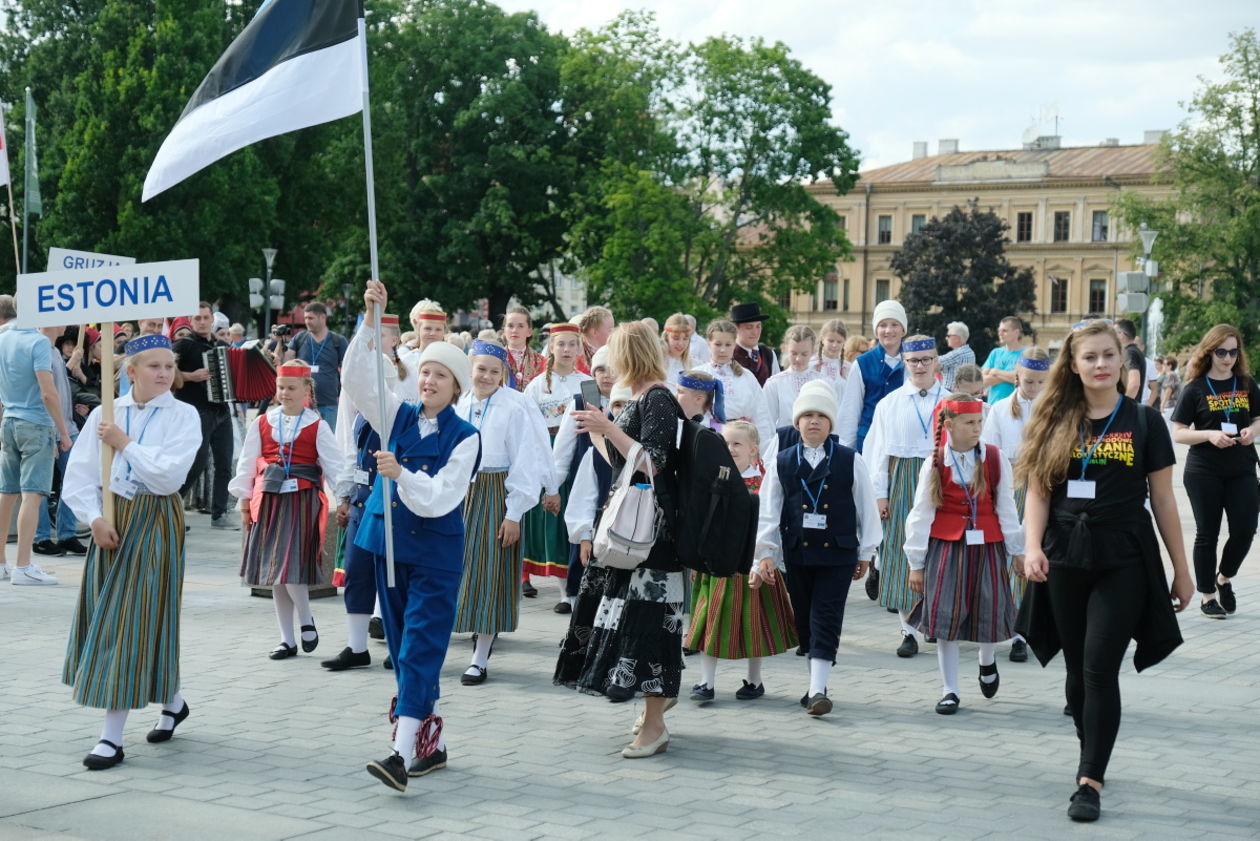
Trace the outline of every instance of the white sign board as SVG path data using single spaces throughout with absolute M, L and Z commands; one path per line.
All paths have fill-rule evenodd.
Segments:
M 106 266 L 131 265 L 136 263 L 136 258 L 54 247 L 49 250 L 47 270 L 51 272 L 75 269 L 96 268 Z
M 187 259 L 130 265 L 23 274 L 17 276 L 16 296 L 18 313 L 14 324 L 20 327 L 37 327 L 121 321 L 195 314 L 199 308 L 199 260 Z

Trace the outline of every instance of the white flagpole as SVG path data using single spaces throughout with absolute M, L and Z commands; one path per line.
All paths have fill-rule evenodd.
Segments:
M 367 41 L 365 18 L 361 16 L 358 20 L 358 36 L 361 42 L 362 58 L 361 66 L 363 89 L 363 126 L 370 256 L 370 271 L 372 280 L 380 280 L 374 184 L 374 170 L 372 148 Z M 387 587 L 395 587 L 394 549 L 392 519 L 392 481 L 378 473 L 377 477 L 384 501 L 384 535 L 386 551 Z M 387 410 L 385 394 L 386 386 L 384 360 L 380 342 L 382 309 L 379 303 L 372 305 L 378 337 L 375 356 L 378 400 L 378 413 L 383 425 Z M 390 429 L 378 429 L 383 450 L 388 450 Z

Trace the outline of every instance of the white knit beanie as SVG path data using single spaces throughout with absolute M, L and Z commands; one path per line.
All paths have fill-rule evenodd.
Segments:
M 468 393 L 471 387 L 471 367 L 468 358 L 463 351 L 453 345 L 443 341 L 437 341 L 428 345 L 422 353 L 419 362 L 420 367 L 431 361 L 441 364 L 449 369 L 459 385 L 461 395 Z
M 609 401 L 610 405 L 616 402 L 629 402 L 633 400 L 633 393 L 629 385 L 615 384 L 610 392 Z
M 829 384 L 821 381 L 813 381 L 802 388 L 793 405 L 793 425 L 795 425 L 802 414 L 813 411 L 821 413 L 828 418 L 831 424 L 831 431 L 836 432 L 838 409 L 833 390 Z M 809 388 L 816 383 L 823 387 Z
M 592 356 L 591 363 L 591 369 L 592 373 L 596 368 L 608 368 L 608 360 L 610 352 L 608 346 L 605 345 L 596 350 Z
M 908 319 L 904 308 L 899 301 L 891 299 L 879 302 L 873 310 L 872 326 L 876 328 L 882 320 L 891 318 L 900 322 L 904 330 L 908 330 Z

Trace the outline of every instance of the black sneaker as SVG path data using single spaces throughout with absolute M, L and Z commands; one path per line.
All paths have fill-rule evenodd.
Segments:
M 398 753 L 395 753 L 383 760 L 369 762 L 365 768 L 371 775 L 389 786 L 399 791 L 405 791 L 408 781 L 408 771 L 405 762 Z
M 1225 619 L 1229 615 L 1217 600 L 1210 600 L 1212 601 L 1203 602 L 1201 606 L 1201 612 L 1203 616 L 1212 619 Z
M 369 620 L 368 633 L 370 638 L 374 640 L 385 640 L 382 618 L 374 616 Z
M 336 657 L 321 662 L 321 666 L 331 671 L 341 671 L 353 668 L 371 666 L 370 652 L 365 651 L 358 653 L 353 652 L 351 648 L 347 646 Z
M 66 553 L 59 542 L 49 539 L 33 543 L 32 549 L 35 554 L 46 556 L 64 556 Z
M 907 634 L 903 633 L 903 639 L 896 651 L 897 656 L 903 658 L 910 658 L 918 654 L 919 649 L 917 641 L 913 634 Z
M 817 717 L 830 713 L 833 708 L 833 704 L 825 693 L 811 695 L 806 706 L 806 710 L 809 715 Z
M 1013 662 L 1026 662 L 1028 659 L 1028 651 L 1027 644 L 1022 640 L 1016 639 L 1012 644 L 1009 655 L 1009 660 Z
M 1234 614 L 1236 610 L 1236 598 L 1232 587 L 1232 583 L 1226 583 L 1222 584 L 1218 582 L 1217 587 L 1218 601 L 1227 614 Z
M 715 697 L 715 689 L 705 684 L 696 684 L 690 691 L 689 699 L 698 703 L 705 704 L 713 701 Z
M 61 547 L 65 553 L 76 555 L 86 555 L 88 549 L 77 537 L 73 537 L 61 542 Z
M 1070 819 L 1079 822 L 1090 822 L 1098 820 L 1101 812 L 1099 791 L 1087 784 L 1080 784 L 1077 790 L 1071 797 L 1067 812 Z
M 741 700 L 750 700 L 760 698 L 765 694 L 764 685 L 759 683 L 755 686 L 746 680 L 742 680 L 742 685 L 735 695 L 736 699 Z
M 412 763 L 408 771 L 409 777 L 420 777 L 437 770 L 445 768 L 447 764 L 447 752 L 444 748 L 433 752 L 426 757 L 422 758 L 417 757 Z

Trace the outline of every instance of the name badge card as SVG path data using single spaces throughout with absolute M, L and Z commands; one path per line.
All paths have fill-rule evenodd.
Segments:
M 1229 422 L 1221 422 L 1221 431 L 1222 431 L 1229 435 L 1235 435 L 1239 433 L 1237 424 Z
M 965 535 L 966 545 L 970 546 L 975 545 L 983 545 L 985 541 L 984 531 L 979 529 L 967 529 Z
M 1087 499 L 1091 500 L 1095 498 L 1096 481 L 1092 480 L 1069 480 L 1067 484 L 1067 497 L 1077 499 Z
M 309 371 L 313 374 L 319 372 L 319 365 L 309 365 Z
M 353 478 L 355 483 L 363 485 L 369 484 L 370 480 L 369 472 L 365 470 L 357 469 L 354 471 Z
M 281 493 L 291 493 L 299 491 L 298 480 L 294 478 L 290 478 L 282 481 L 279 491 Z
M 110 483 L 110 487 L 113 493 L 125 499 L 130 500 L 134 497 L 137 491 L 137 485 L 129 479 L 120 477 L 111 479 Z
M 803 526 L 807 529 L 826 529 L 826 515 L 814 513 L 805 513 L 803 517 Z

